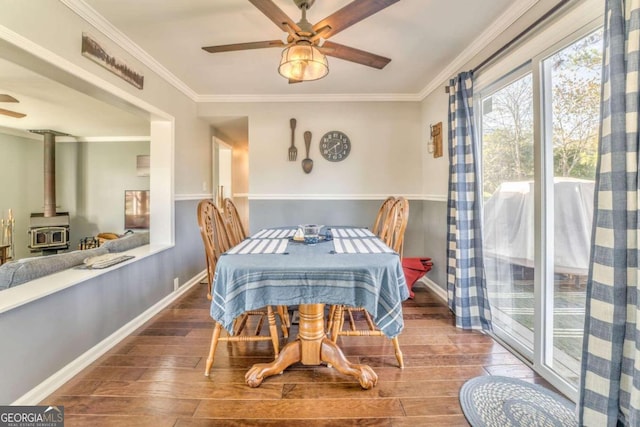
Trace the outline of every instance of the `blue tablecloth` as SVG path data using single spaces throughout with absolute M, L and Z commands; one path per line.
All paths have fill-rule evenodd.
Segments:
M 382 332 L 391 339 L 403 330 L 402 303 L 409 296 L 399 255 L 395 253 L 336 253 L 333 241 L 322 241 L 314 246 L 289 240 L 284 253 L 227 253 L 220 257 L 215 270 L 211 316 L 228 331 L 232 331 L 233 320 L 245 311 L 256 309 L 269 305 L 291 305 L 320 303 L 331 304 L 342 304 L 367 309 Z M 255 240 L 265 232 L 261 231 L 250 239 Z M 263 244 L 264 247 L 280 245 Z M 371 235 L 366 239 L 378 239 Z

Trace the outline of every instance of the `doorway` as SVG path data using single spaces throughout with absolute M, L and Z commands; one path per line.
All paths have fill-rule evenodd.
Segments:
M 248 201 L 249 185 L 248 117 L 219 117 L 210 119 L 213 126 L 212 151 L 212 188 L 213 198 L 220 206 L 223 198 L 232 198 L 245 228 L 249 233 L 249 205 Z
M 233 181 L 232 177 L 233 165 L 233 147 L 216 137 L 214 137 L 213 153 L 214 157 L 213 162 L 214 167 L 213 169 L 214 197 L 218 206 L 222 206 L 222 201 L 226 198 L 233 198 Z

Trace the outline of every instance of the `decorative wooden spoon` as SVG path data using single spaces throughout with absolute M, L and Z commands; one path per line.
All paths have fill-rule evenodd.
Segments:
M 302 167 L 304 172 L 308 174 L 309 173 L 310 173 L 313 167 L 313 163 L 312 159 L 309 158 L 309 152 L 311 141 L 312 135 L 310 131 L 305 131 L 304 134 L 305 145 L 306 151 L 306 157 L 302 162 Z

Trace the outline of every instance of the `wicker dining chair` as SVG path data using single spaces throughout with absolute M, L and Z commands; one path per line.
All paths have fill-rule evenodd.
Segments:
M 207 299 L 212 299 L 212 289 L 215 267 L 220 256 L 231 247 L 224 218 L 217 206 L 209 198 L 199 202 L 197 210 L 199 227 L 205 250 L 207 265 L 208 287 Z M 279 341 L 275 317 L 271 306 L 266 306 L 266 313 L 270 332 L 268 336 L 256 335 L 239 335 L 245 325 L 234 327 L 234 335 L 222 335 L 222 327 L 220 323 L 215 322 L 209 353 L 206 363 L 205 376 L 209 376 L 210 371 L 214 361 L 214 355 L 219 341 L 230 342 L 265 341 L 271 341 L 274 349 L 275 357 L 279 355 Z
M 387 237 L 390 224 L 390 220 L 392 217 L 390 214 L 393 206 L 397 199 L 393 196 L 389 196 L 382 204 L 379 209 L 372 229 L 373 233 L 383 240 Z
M 409 216 L 409 203 L 407 199 L 403 197 L 398 197 L 392 208 L 391 217 L 389 224 L 389 229 L 387 235 L 384 239 L 388 246 L 400 255 L 401 260 L 403 258 L 404 238 Z
M 226 221 L 227 220 L 229 235 L 231 246 L 235 246 L 248 237 L 237 209 L 236 206 L 231 198 L 225 198 L 223 201 L 223 207 Z
M 224 214 L 231 247 L 237 245 L 248 237 L 235 204 L 231 198 L 225 198 L 223 201 Z M 280 305 L 276 306 L 277 314 L 280 320 L 283 336 L 286 340 L 289 336 L 290 324 L 290 320 L 287 306 Z M 250 315 L 259 315 L 260 311 L 247 311 L 238 320 L 238 325 L 240 330 L 245 324 Z M 257 328 L 258 332 L 262 325 L 262 317 Z
M 336 305 L 331 307 L 330 314 L 330 334 L 333 342 L 337 341 L 338 336 L 385 336 L 376 326 L 367 310 L 361 307 L 350 307 L 342 305 Z M 382 239 L 389 247 L 402 256 L 405 230 L 407 226 L 409 213 L 409 204 L 407 199 L 403 197 L 397 198 L 388 212 L 385 221 L 388 227 L 386 235 Z M 395 351 L 395 355 L 400 368 L 404 368 L 403 355 L 399 345 L 398 337 L 393 337 L 392 341 Z M 359 328 L 354 316 L 357 312 L 363 316 L 367 326 L 366 329 Z M 345 321 L 345 312 L 349 320 L 349 330 L 343 330 Z

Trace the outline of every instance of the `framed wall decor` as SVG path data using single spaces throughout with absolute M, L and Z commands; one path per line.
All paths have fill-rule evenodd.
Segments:
M 149 229 L 150 221 L 150 190 L 125 190 L 125 220 L 124 229 Z
M 150 155 L 136 155 L 136 170 L 137 176 L 142 177 L 150 177 Z
M 82 32 L 82 44 L 81 51 L 82 55 L 102 66 L 111 72 L 139 89 L 143 90 L 144 80 L 144 76 L 134 70 L 124 62 L 108 53 L 90 34 Z
M 442 136 L 442 122 L 438 122 L 437 124 L 430 126 L 430 133 L 429 152 L 432 153 L 434 158 L 443 157 Z

